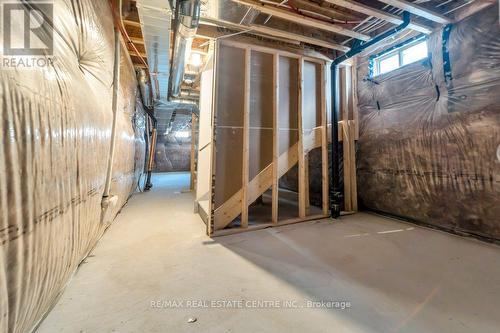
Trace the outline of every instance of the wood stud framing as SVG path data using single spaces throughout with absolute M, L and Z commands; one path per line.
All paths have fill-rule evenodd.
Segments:
M 244 88 L 244 99 L 243 122 L 243 142 L 242 181 L 242 197 L 241 202 L 242 206 L 241 211 L 241 228 L 248 228 L 248 207 L 249 203 L 248 196 L 249 170 L 249 133 L 250 93 L 250 76 L 251 54 L 251 50 L 247 47 L 245 50 L 245 68 L 244 81 L 245 79 Z
M 278 175 L 279 165 L 279 119 L 278 115 L 279 95 L 279 55 L 275 53 L 273 56 L 273 69 L 274 67 L 273 75 L 273 106 L 273 154 L 272 187 L 272 222 L 277 225 L 278 222 L 278 211 L 279 179 Z
M 318 148 L 323 159 L 327 158 L 326 114 L 325 87 L 326 74 L 325 67 L 327 63 L 323 60 L 294 54 L 284 51 L 258 46 L 225 40 L 218 42 L 218 49 L 221 45 L 244 50 L 244 101 L 242 137 L 242 160 L 241 189 L 228 200 L 215 208 L 215 184 L 221 185 L 215 172 L 217 163 L 225 163 L 215 159 L 217 126 L 217 93 L 212 97 L 214 108 L 212 117 L 214 134 L 212 154 L 212 187 L 211 212 L 207 230 L 209 235 L 215 236 L 272 226 L 281 225 L 323 218 L 328 216 L 328 169 L 322 166 L 318 169 L 321 174 L 322 184 L 320 189 L 322 200 L 319 207 L 309 211 L 308 158 L 307 154 L 314 148 Z M 264 167 L 257 176 L 249 177 L 250 173 L 249 156 L 251 147 L 250 126 L 250 101 L 251 95 L 252 51 L 268 54 L 272 60 L 272 161 L 268 167 Z M 293 59 L 292 66 L 297 76 L 296 88 L 293 99 L 297 98 L 296 113 L 298 118 L 296 120 L 297 130 L 288 130 L 298 132 L 298 142 L 290 141 L 287 152 L 283 153 L 283 146 L 280 154 L 280 113 L 279 109 L 280 101 L 280 57 Z M 303 85 L 303 71 L 304 61 L 316 64 L 316 76 L 322 78 L 316 92 L 322 103 L 317 106 L 321 108 L 321 125 L 305 132 L 303 128 L 302 109 L 303 96 L 302 89 L 307 89 Z M 294 166 L 298 164 L 299 174 L 298 202 L 299 216 L 279 218 L 279 178 Z M 271 205 L 269 220 L 249 224 L 249 205 L 271 187 Z M 223 228 L 240 214 L 240 227 Z M 215 66 L 220 66 L 218 58 Z M 214 80 L 219 80 L 217 73 Z
M 298 75 L 298 84 L 299 82 L 298 91 L 298 152 L 298 193 L 299 197 L 298 201 L 299 205 L 299 217 L 303 219 L 306 215 L 306 169 L 305 165 L 306 159 L 304 152 L 304 136 L 302 110 L 302 102 L 303 76 L 304 62 L 303 57 L 299 58 Z
M 323 214 L 327 215 L 329 211 L 328 192 L 329 169 L 328 144 L 328 135 L 327 102 L 326 88 L 327 84 L 327 72 L 324 66 L 321 66 L 321 73 L 320 71 L 321 79 L 321 85 L 320 89 L 321 95 L 321 119 L 322 129 L 321 136 L 322 158 L 322 206 Z

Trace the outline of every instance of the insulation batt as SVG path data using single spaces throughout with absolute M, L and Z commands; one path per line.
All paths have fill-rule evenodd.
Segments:
M 112 90 L 114 39 L 112 15 L 108 0 L 54 0 L 53 5 L 54 13 L 52 22 L 54 51 L 51 64 L 45 67 L 19 68 L 0 68 L 0 133 L 1 137 L 0 154 L 0 332 L 31 332 L 51 308 L 78 265 L 94 246 L 107 226 L 100 224 L 101 202 L 106 175 L 106 168 L 110 145 L 112 118 Z M 137 103 L 135 74 L 126 50 L 122 47 L 121 70 L 118 104 L 117 140 L 112 182 L 111 194 L 119 196 L 113 214 L 116 214 L 128 198 L 144 168 L 145 149 L 144 136 L 145 118 L 141 105 Z M 13 22 L 13 41 L 22 39 L 22 22 Z M 29 6 L 18 1 L 20 8 L 24 10 Z
M 428 39 L 429 59 L 376 77 L 373 82 L 364 79 L 368 76 L 367 59 L 360 59 L 358 70 L 358 89 L 360 124 L 360 135 L 357 152 L 359 188 L 358 193 L 365 207 L 437 226 L 452 231 L 469 233 L 500 240 L 500 162 L 499 158 L 500 132 L 500 26 L 498 22 L 498 7 L 492 6 L 481 11 L 452 26 L 448 46 L 451 68 L 451 80 L 445 80 L 443 65 L 443 30 L 433 33 Z

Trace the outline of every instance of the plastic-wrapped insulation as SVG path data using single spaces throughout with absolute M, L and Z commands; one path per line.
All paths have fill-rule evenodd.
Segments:
M 358 192 L 363 204 L 368 208 L 432 225 L 455 232 L 472 234 L 493 239 L 500 239 L 500 115 L 500 27 L 498 23 L 498 9 L 497 5 L 480 11 L 455 24 L 448 26 L 430 36 L 428 40 L 429 58 L 368 80 L 364 80 L 368 75 L 368 66 L 366 57 L 358 62 L 358 92 L 360 120 L 360 134 L 357 158 L 358 164 Z
M 0 70 L 0 133 L 1 137 L 0 152 L 0 332 L 30 332 L 50 309 L 82 259 L 88 254 L 104 231 L 106 225 L 100 224 L 101 200 L 103 195 L 111 135 L 112 113 L 113 43 L 113 22 L 109 2 L 104 0 L 53 0 L 53 20 L 49 23 L 53 33 L 53 64 L 44 67 L 18 68 L 2 66 Z M 118 97 L 117 139 L 110 192 L 119 197 L 112 213 L 113 217 L 127 200 L 144 168 L 144 114 L 136 100 L 137 84 L 131 62 L 122 43 L 120 83 Z M 12 40 L 23 40 L 22 22 L 13 21 L 19 25 L 12 29 Z M 30 3 L 23 1 L 10 1 L 18 4 L 20 10 L 29 10 Z M 48 55 L 38 56 L 47 59 Z

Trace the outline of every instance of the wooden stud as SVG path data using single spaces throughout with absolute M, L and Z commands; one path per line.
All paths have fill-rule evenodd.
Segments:
M 240 190 L 223 204 L 215 210 L 215 219 L 216 223 L 215 228 L 217 230 L 224 228 L 234 220 L 241 212 L 241 204 L 242 190 Z M 248 202 L 253 202 L 266 190 L 272 186 L 272 163 L 249 182 L 248 187 Z M 297 142 L 285 152 L 279 156 L 278 165 L 278 179 L 287 173 L 292 167 L 298 163 L 298 151 L 299 144 Z M 321 140 L 319 135 L 317 135 L 319 128 L 315 128 L 312 133 L 304 137 L 304 151 L 308 151 L 317 148 L 321 146 Z
M 309 215 L 310 209 L 310 197 L 309 166 L 309 156 L 308 151 L 304 150 L 304 198 L 305 204 L 304 202 L 305 210 L 305 215 Z
M 359 139 L 359 121 L 358 106 L 357 83 L 357 60 L 358 59 L 354 58 L 353 63 L 351 67 L 351 81 L 352 101 L 352 105 L 353 117 L 355 129 L 354 139 L 357 140 Z
M 350 139 L 349 154 L 349 159 L 351 163 L 351 168 L 350 172 L 351 180 L 351 208 L 355 213 L 358 209 L 357 196 L 357 187 L 356 168 L 355 145 L 355 124 L 353 120 L 349 126 L 351 141 Z
M 249 205 L 248 196 L 249 170 L 249 129 L 250 125 L 249 123 L 250 101 L 250 80 L 251 76 L 250 72 L 251 60 L 251 52 L 250 48 L 245 48 L 245 61 L 244 94 L 243 127 L 243 150 L 242 173 L 242 189 L 241 228 L 248 228 L 248 209 Z
M 214 94 L 213 103 L 214 112 L 212 116 L 213 133 L 212 144 L 212 175 L 210 187 L 213 191 L 209 207 L 211 214 L 207 223 L 207 233 L 213 236 L 257 229 L 266 226 L 272 226 L 299 222 L 326 217 L 328 198 L 328 181 L 323 181 L 323 191 L 326 187 L 323 197 L 324 210 L 322 215 L 307 216 L 306 185 L 307 179 L 306 164 L 307 152 L 315 148 L 322 147 L 322 154 L 327 154 L 326 148 L 327 137 L 324 129 L 326 121 L 326 98 L 321 98 L 322 102 L 321 107 L 324 112 L 321 126 L 316 127 L 309 133 L 304 133 L 302 121 L 302 111 L 303 65 L 305 60 L 319 63 L 325 80 L 321 82 L 320 95 L 326 97 L 326 80 L 325 61 L 305 56 L 295 55 L 291 58 L 298 59 L 298 109 L 299 141 L 279 156 L 279 140 L 273 140 L 273 161 L 256 176 L 250 180 L 248 176 L 249 170 L 248 162 L 250 96 L 251 50 L 256 50 L 273 54 L 273 66 L 275 62 L 278 68 L 272 76 L 276 83 L 273 87 L 276 101 L 273 105 L 273 110 L 276 114 L 276 120 L 273 114 L 273 138 L 279 139 L 279 126 L 274 125 L 278 121 L 279 91 L 279 54 L 288 53 L 267 48 L 225 40 L 217 42 L 217 46 L 230 44 L 230 46 L 245 49 L 244 110 L 243 126 L 244 130 L 243 142 L 243 161 L 242 188 L 219 207 L 215 210 L 214 191 L 216 178 L 214 173 L 216 164 L 215 157 L 217 125 L 216 116 L 217 94 Z M 271 187 L 277 188 L 279 178 L 285 174 L 297 163 L 299 164 L 299 217 L 289 220 L 266 223 L 250 226 L 248 222 L 248 204 L 254 201 L 265 191 Z M 241 213 L 241 228 L 223 229 L 228 225 Z M 217 60 L 214 64 L 214 77 L 213 86 L 217 87 Z M 323 165 L 322 174 L 328 178 L 328 166 Z M 278 163 L 274 162 L 277 157 Z
M 306 188 L 305 180 L 306 182 L 305 171 L 305 159 L 303 141 L 303 115 L 302 100 L 303 78 L 303 69 L 304 59 L 299 57 L 298 66 L 299 64 L 298 73 L 298 174 L 298 189 L 299 217 L 302 218 L 306 216 L 306 197 L 305 199 L 306 192 Z
M 351 169 L 350 150 L 351 142 L 349 120 L 342 120 L 343 150 L 343 167 L 344 189 L 344 206 L 346 211 L 352 211 L 352 196 L 351 191 L 352 187 L 351 180 L 352 180 L 351 173 Z
M 273 151 L 272 190 L 272 222 L 276 224 L 278 221 L 278 210 L 279 188 L 279 178 L 278 174 L 279 152 L 279 106 L 279 56 L 276 52 L 273 56 L 273 89 L 274 87 L 273 94 Z
M 328 131 L 327 122 L 326 93 L 327 73 L 325 69 L 325 65 L 321 65 L 321 83 L 320 87 L 321 99 L 321 123 L 322 127 L 321 138 L 322 160 L 322 210 L 324 215 L 328 214 L 329 206 L 329 194 L 328 189 L 329 183 L 328 144 Z

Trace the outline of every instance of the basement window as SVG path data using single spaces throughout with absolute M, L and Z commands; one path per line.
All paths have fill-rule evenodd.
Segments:
M 428 57 L 428 51 L 427 42 L 424 37 L 420 37 L 395 46 L 379 54 L 370 57 L 370 72 L 372 77 L 390 72 L 406 65 L 419 61 Z

